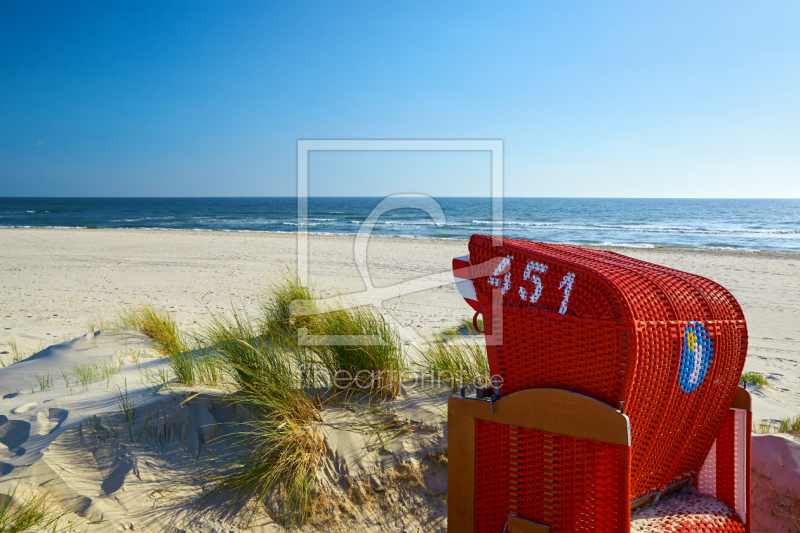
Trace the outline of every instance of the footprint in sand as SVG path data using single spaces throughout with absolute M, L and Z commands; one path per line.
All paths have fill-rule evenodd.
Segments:
M 66 419 L 69 414 L 67 410 L 58 408 L 50 408 L 42 410 L 37 413 L 37 418 L 40 425 L 39 431 L 39 435 L 45 435 L 57 429 Z
M 4 444 L 10 451 L 15 451 L 15 449 L 20 449 L 20 446 L 27 441 L 30 435 L 30 430 L 31 426 L 29 422 L 18 420 L 9 420 L 4 416 L 0 416 L 0 443 Z
M 31 402 L 15 408 L 11 410 L 11 413 L 16 414 L 20 414 L 28 412 L 30 410 L 37 405 L 38 405 L 38 402 Z
M 8 474 L 14 469 L 14 465 L 8 464 L 10 463 L 0 462 L 0 477 L 6 476 Z

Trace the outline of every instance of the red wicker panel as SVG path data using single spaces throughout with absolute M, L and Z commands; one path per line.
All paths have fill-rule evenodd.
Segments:
M 633 436 L 631 498 L 638 498 L 698 472 L 733 398 L 747 350 L 746 327 L 741 309 L 729 292 L 710 280 L 609 252 L 507 239 L 502 247 L 494 248 L 490 237 L 474 235 L 470 242 L 470 261 L 473 266 L 497 257 L 509 258 L 505 269 L 474 280 L 488 334 L 502 332 L 503 345 L 488 347 L 490 370 L 504 379 L 503 395 L 528 388 L 553 387 L 588 395 L 623 410 L 630 417 Z M 690 335 L 714 354 L 702 377 L 688 373 L 681 364 Z M 502 317 L 492 315 L 491 298 L 502 293 Z M 694 359 L 694 373 L 701 365 Z
M 745 488 L 746 492 L 746 523 L 747 533 L 750 533 L 752 526 L 752 520 L 751 516 L 752 506 L 751 498 L 752 494 L 751 482 L 752 468 L 751 449 L 752 429 L 753 425 L 752 416 L 752 412 L 748 410 L 747 417 L 747 440 L 748 444 L 746 450 L 746 471 L 747 475 Z
M 555 318 L 550 314 L 539 311 L 526 312 L 519 309 L 506 309 L 503 314 L 502 328 L 505 333 L 502 346 L 490 347 L 488 351 L 490 368 L 493 373 L 504 377 L 503 395 L 531 388 L 554 388 L 568 390 L 593 397 L 612 405 L 618 405 L 621 392 L 624 369 L 620 354 L 627 343 L 629 330 L 612 328 L 600 322 L 571 317 Z M 518 357 L 530 352 L 532 346 L 544 357 Z M 481 307 L 485 318 L 491 317 L 491 307 L 487 305 Z M 496 325 L 492 322 L 492 332 Z
M 505 425 L 476 420 L 475 437 L 475 533 L 493 533 L 502 531 L 507 521 L 510 509 L 510 493 L 509 474 L 510 456 L 508 452 L 510 436 L 510 427 Z
M 716 486 L 716 497 L 730 507 L 735 507 L 735 454 L 734 439 L 735 435 L 734 426 L 735 421 L 733 412 L 729 411 L 725 417 L 719 433 L 717 441 L 717 463 Z
M 749 530 L 732 509 L 719 500 L 696 493 L 678 493 L 647 507 L 641 508 L 632 513 L 631 531 L 643 533 L 684 533 L 711 532 L 734 533 L 747 533 Z
M 476 421 L 476 479 L 475 483 L 476 507 L 475 514 L 476 532 L 497 533 L 502 531 L 509 512 L 530 520 L 551 526 L 554 532 L 607 532 L 626 531 L 630 516 L 628 485 L 630 453 L 628 447 L 482 421 Z

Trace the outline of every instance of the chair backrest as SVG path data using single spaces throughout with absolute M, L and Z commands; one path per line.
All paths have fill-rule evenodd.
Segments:
M 473 266 L 501 258 L 499 265 L 490 272 L 477 273 L 472 282 L 488 336 L 501 334 L 502 345 L 488 345 L 490 371 L 504 379 L 502 394 L 533 388 L 563 389 L 589 396 L 623 411 L 630 419 L 632 431 L 631 499 L 635 499 L 697 475 L 733 400 L 747 351 L 747 332 L 743 311 L 730 293 L 711 280 L 613 253 L 570 246 L 506 239 L 496 248 L 490 236 L 474 235 L 469 242 L 469 261 Z

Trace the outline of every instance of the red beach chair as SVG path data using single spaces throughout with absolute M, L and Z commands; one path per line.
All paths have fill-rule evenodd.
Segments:
M 489 399 L 454 397 L 449 402 L 449 467 L 448 510 L 449 530 L 457 532 L 548 532 L 707 531 L 750 532 L 749 394 L 738 386 L 747 350 L 747 332 L 743 311 L 730 293 L 713 281 L 610 252 L 508 239 L 494 247 L 492 237 L 475 235 L 470 240 L 468 257 L 454 259 L 454 273 L 463 297 L 484 319 L 490 370 L 498 387 Z

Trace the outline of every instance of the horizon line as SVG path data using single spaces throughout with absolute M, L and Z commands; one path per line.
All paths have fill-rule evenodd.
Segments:
M 641 196 L 634 197 L 602 196 L 504 196 L 503 199 L 587 199 L 602 200 L 606 199 L 625 200 L 800 200 L 800 197 L 671 197 Z M 157 199 L 297 199 L 298 196 L 281 195 L 283 196 L 0 196 L 0 200 L 23 199 Z M 392 195 L 382 196 L 359 196 L 338 195 L 334 196 L 308 196 L 308 198 L 322 198 L 326 199 L 333 198 L 342 198 L 374 199 L 385 198 Z M 432 198 L 451 199 L 492 199 L 492 196 L 445 196 L 433 195 Z M 413 194 L 411 193 L 397 193 L 401 194 Z

